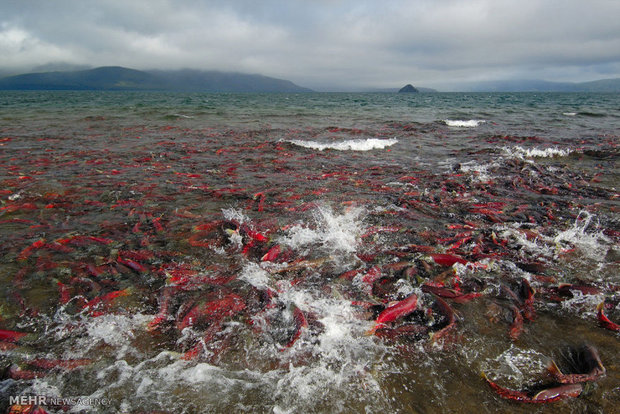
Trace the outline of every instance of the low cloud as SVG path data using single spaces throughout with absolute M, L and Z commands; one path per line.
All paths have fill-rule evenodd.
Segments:
M 601 0 L 582 1 L 576 0 L 550 1 L 523 0 L 518 2 L 505 0 L 385 1 L 233 1 L 102 0 L 94 2 L 54 1 L 7 1 L 0 5 L 0 48 L 3 70 L 24 70 L 51 62 L 63 62 L 80 65 L 120 65 L 140 69 L 164 69 L 189 68 L 229 70 L 286 78 L 304 86 L 320 89 L 339 89 L 400 86 L 405 83 L 434 86 L 460 81 L 505 78 L 541 78 L 576 81 L 620 76 L 620 33 L 617 29 L 617 18 L 620 14 L 620 2 Z

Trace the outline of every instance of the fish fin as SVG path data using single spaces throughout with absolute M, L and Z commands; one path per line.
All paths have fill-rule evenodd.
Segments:
M 561 371 L 557 365 L 554 360 L 551 360 L 547 368 L 548 373 L 555 378 L 558 378 L 564 375 Z
M 364 333 L 364 336 L 371 336 L 375 334 L 376 330 L 380 328 L 385 326 L 385 324 L 381 323 L 376 323 L 375 326 Z
M 368 330 L 364 333 L 364 336 L 372 336 L 374 335 L 376 330 L 377 330 L 379 326 L 377 325 L 374 326 L 374 327 Z

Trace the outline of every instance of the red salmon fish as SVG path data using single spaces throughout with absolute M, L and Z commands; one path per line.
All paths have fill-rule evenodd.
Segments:
M 492 389 L 502 398 L 525 403 L 545 403 L 554 402 L 562 399 L 579 397 L 583 390 L 583 386 L 581 383 L 573 384 L 565 384 L 544 389 L 534 392 L 511 390 L 500 386 L 492 381 L 482 372 L 482 376 Z
M 366 333 L 369 335 L 373 335 L 377 329 L 384 327 L 388 323 L 405 316 L 409 314 L 415 310 L 417 305 L 417 296 L 413 294 L 406 298 L 396 303 L 382 311 L 378 316 L 375 322 L 375 326 Z
M 456 255 L 448 254 L 431 254 L 430 256 L 434 262 L 442 266 L 452 266 L 456 263 L 467 265 L 468 261 L 461 257 Z
M 21 338 L 27 335 L 27 333 L 8 330 L 0 330 L 0 341 L 15 342 L 19 340 Z
M 307 328 L 308 324 L 304 314 L 299 308 L 295 307 L 293 311 L 293 317 L 295 324 L 295 332 L 291 339 L 285 346 L 282 350 L 292 347 L 295 343 L 301 336 L 302 332 L 302 329 Z
M 601 326 L 607 329 L 618 332 L 620 331 L 620 325 L 611 321 L 605 314 L 603 308 L 604 310 L 604 302 L 600 304 L 599 304 L 597 308 L 598 312 L 597 317 Z
M 602 377 L 606 374 L 606 370 L 601 361 L 597 351 L 593 346 L 588 345 L 573 353 L 572 359 L 576 362 L 578 366 L 572 369 L 579 372 L 567 373 L 563 373 L 553 360 L 551 362 L 548 368 L 549 373 L 555 378 L 555 380 L 563 384 L 570 384 L 591 381 L 595 381 Z
M 217 299 L 196 305 L 190 309 L 184 317 L 177 324 L 177 329 L 180 331 L 187 327 L 203 323 L 207 321 L 220 321 L 227 316 L 231 316 L 245 309 L 246 305 L 242 298 L 240 296 L 231 293 L 219 299 Z
M 443 287 L 424 284 L 421 288 L 423 292 L 432 293 L 443 298 L 453 299 L 452 300 L 458 303 L 464 303 L 468 301 L 481 296 L 482 294 L 478 292 L 472 292 L 467 294 L 456 291 L 456 290 Z

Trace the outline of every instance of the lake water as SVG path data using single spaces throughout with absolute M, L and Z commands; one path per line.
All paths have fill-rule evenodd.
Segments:
M 1 410 L 9 406 L 11 397 L 36 395 L 69 400 L 45 406 L 48 412 L 303 412 L 500 412 L 609 413 L 620 404 L 619 333 L 600 325 L 597 305 L 613 323 L 620 323 L 620 220 L 619 175 L 620 94 L 491 93 L 375 94 L 202 94 L 75 92 L 0 92 L 0 330 Z M 607 374 L 588 382 L 580 396 L 546 404 L 529 404 L 500 397 L 481 377 L 481 372 L 506 389 L 553 388 L 559 384 L 546 373 L 552 359 L 567 373 L 582 369 L 571 357 L 584 344 L 597 349 Z M 388 320 L 384 309 L 415 294 L 416 306 Z

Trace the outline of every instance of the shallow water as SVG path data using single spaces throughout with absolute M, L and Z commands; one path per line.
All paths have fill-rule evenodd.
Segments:
M 90 399 L 85 406 L 70 400 L 64 409 L 106 412 L 381 412 L 610 412 L 619 402 L 618 333 L 599 326 L 596 307 L 605 301 L 608 318 L 620 324 L 619 295 L 618 138 L 619 96 L 611 94 L 278 94 L 273 95 L 52 92 L 0 93 L 1 192 L 0 229 L 0 328 L 27 334 L 2 341 L 2 410 L 11 396 L 30 395 Z M 607 371 L 604 377 L 589 382 L 581 396 L 547 404 L 527 404 L 502 399 L 481 379 L 481 372 L 510 390 L 555 383 L 546 373 L 548 363 L 584 343 L 595 346 Z M 387 324 L 386 337 L 367 334 L 385 306 L 413 294 L 418 296 L 416 311 Z M 454 312 L 454 326 L 443 332 L 449 318 L 436 296 L 422 290 L 423 285 L 443 286 L 474 297 L 467 301 L 443 299 Z M 529 315 L 517 292 L 525 279 L 534 290 L 534 315 L 511 337 L 514 315 Z M 393 337 L 404 324 L 416 331 Z M 64 412 L 61 406 L 47 406 L 48 412 Z

